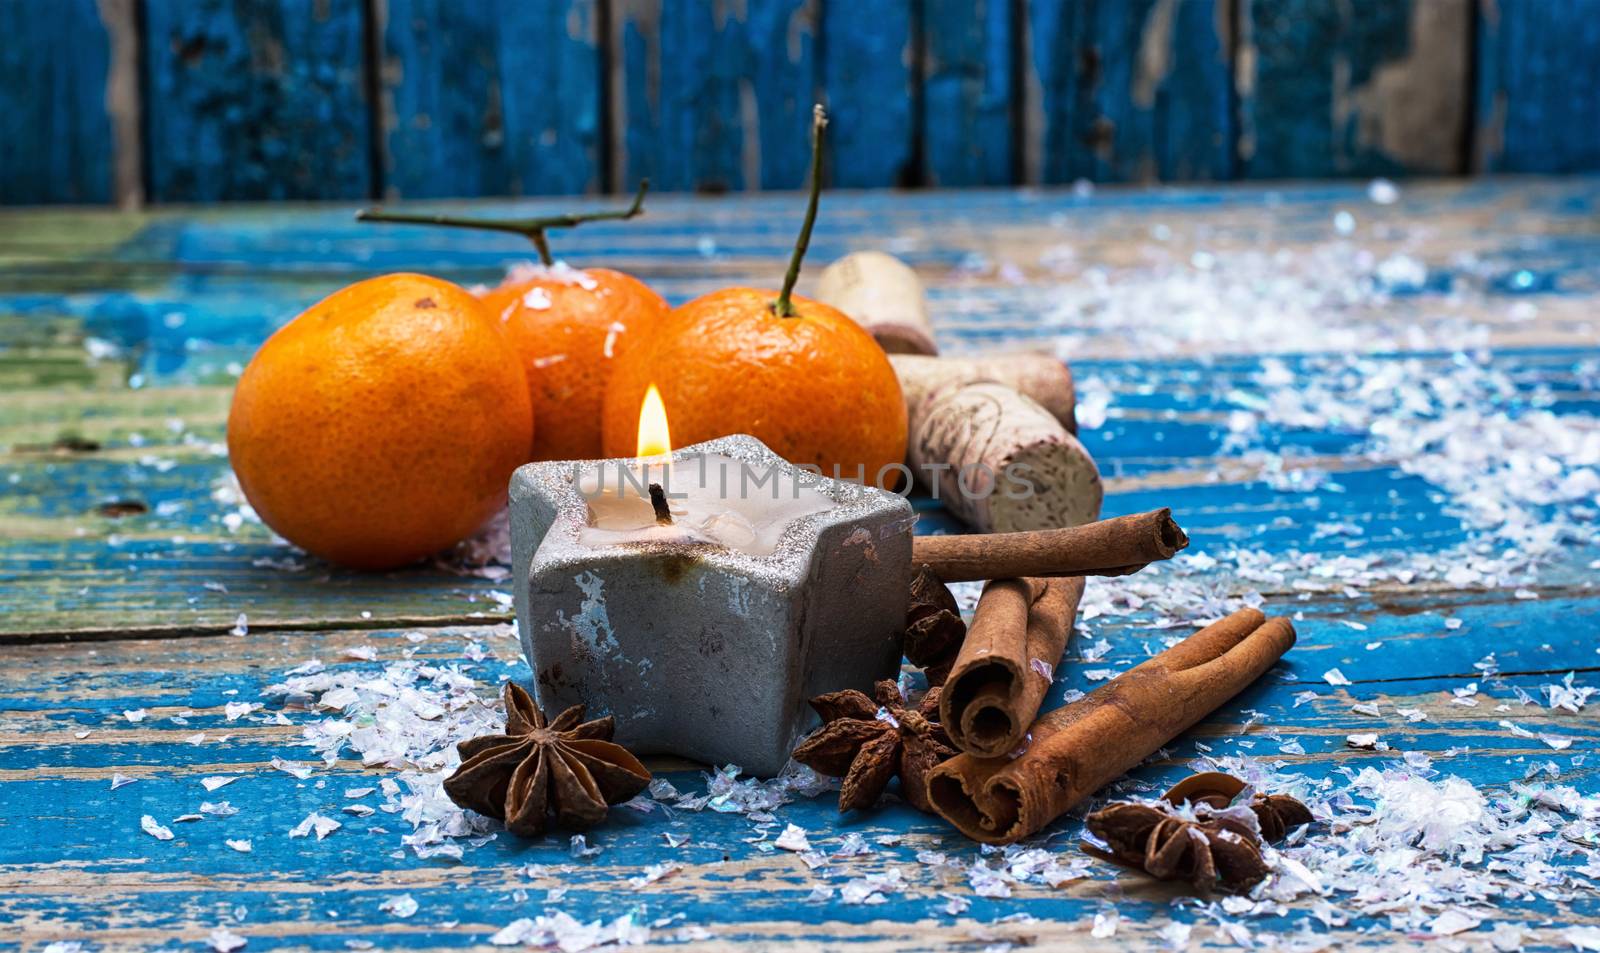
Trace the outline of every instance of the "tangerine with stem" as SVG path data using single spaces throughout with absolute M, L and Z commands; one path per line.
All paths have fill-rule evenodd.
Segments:
M 898 380 L 884 352 L 872 337 L 842 311 L 793 293 L 816 218 L 820 195 L 821 141 L 827 118 L 820 105 L 814 108 L 808 208 L 780 291 L 731 286 L 676 307 L 651 336 L 617 358 L 604 404 L 603 433 L 606 456 L 625 457 L 634 453 L 641 401 L 651 383 L 657 384 L 677 444 L 684 445 L 735 433 L 750 433 L 792 463 L 817 465 L 825 473 L 890 486 L 896 482 L 891 467 L 903 463 L 907 438 L 907 416 Z
M 361 212 L 359 220 L 501 231 L 526 236 L 539 252 L 540 264 L 514 267 L 500 285 L 480 295 L 515 350 L 527 378 L 535 421 L 531 458 L 535 460 L 584 459 L 601 456 L 600 413 L 613 362 L 622 351 L 664 319 L 670 308 L 664 299 L 646 284 L 623 272 L 605 268 L 576 269 L 553 259 L 546 232 L 550 228 L 569 228 L 597 220 L 629 220 L 642 213 L 649 180 L 642 180 L 630 206 L 622 209 L 534 218 L 489 220 L 442 215 L 389 213 L 378 209 Z

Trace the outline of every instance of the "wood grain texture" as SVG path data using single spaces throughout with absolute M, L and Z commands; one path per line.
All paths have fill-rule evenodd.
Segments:
M 108 101 L 112 59 L 112 36 L 95 0 L 53 0 L 48 5 L 32 0 L 0 0 L 0 32 L 9 39 L 0 46 L 0 204 L 103 203 L 112 200 L 117 141 Z
M 1023 96 L 1024 182 L 1062 183 L 1082 178 L 1098 181 L 1204 180 L 1229 178 L 1232 173 L 1234 131 L 1231 111 L 1230 4 L 1213 0 L 1140 0 L 1134 3 L 1069 0 L 1032 0 L 1024 6 L 1027 14 Z
M 408 816 L 344 792 L 396 777 L 396 768 L 362 765 L 349 748 L 303 781 L 271 766 L 274 757 L 311 761 L 301 730 L 332 713 L 287 706 L 262 691 L 309 657 L 358 673 L 410 660 L 465 673 L 487 698 L 501 677 L 528 678 L 504 603 L 507 581 L 428 568 L 364 577 L 304 561 L 238 512 L 220 442 L 234 362 L 307 302 L 366 273 L 419 267 L 465 281 L 491 280 L 528 250 L 505 236 L 372 228 L 336 207 L 147 213 L 0 212 L 0 920 L 11 926 L 0 947 L 80 940 L 97 949 L 197 947 L 220 925 L 248 938 L 247 948 L 479 948 L 513 919 L 560 909 L 583 920 L 632 914 L 660 925 L 653 942 L 688 949 L 934 950 L 1008 942 L 1043 949 L 1166 948 L 1163 926 L 1193 921 L 1196 941 L 1211 942 L 1209 918 L 1165 888 L 1101 864 L 1058 888 L 1019 883 L 1006 900 L 983 897 L 917 859 L 924 849 L 971 861 L 978 852 L 941 822 L 897 804 L 841 818 L 830 795 L 785 804 L 764 839 L 738 814 L 618 810 L 589 840 L 605 852 L 574 859 L 564 833 L 529 842 L 501 834 L 454 862 L 413 856 Z M 1055 301 L 1095 269 L 1176 268 L 1202 250 L 1220 257 L 1269 246 L 1300 258 L 1328 245 L 1334 211 L 1356 207 L 1372 255 L 1404 249 L 1431 269 L 1424 287 L 1377 307 L 1425 328 L 1468 316 L 1495 349 L 1496 408 L 1536 407 L 1557 415 L 1600 413 L 1592 302 L 1600 291 L 1600 181 L 1527 181 L 1408 186 L 1393 206 L 1364 205 L 1361 183 L 1261 189 L 833 193 L 826 199 L 813 253 L 823 260 L 862 245 L 901 247 L 928 284 L 937 332 L 950 353 L 1014 341 L 1076 341 L 1075 371 L 1106 386 L 1107 419 L 1082 435 L 1106 473 L 1108 516 L 1173 505 L 1200 553 L 1240 548 L 1381 560 L 1448 551 L 1470 535 L 1447 492 L 1368 448 L 1358 427 L 1264 425 L 1260 440 L 1291 463 L 1328 472 L 1336 485 L 1302 492 L 1276 488 L 1230 445 L 1235 417 L 1257 406 L 1268 362 L 1295 381 L 1328 380 L 1328 354 L 1240 353 L 1215 336 L 1163 357 L 1141 352 Z M 1279 667 L 1130 775 L 1118 793 L 1151 792 L 1179 778 L 1197 756 L 1247 755 L 1332 783 L 1395 756 L 1347 747 L 1346 735 L 1368 731 L 1499 798 L 1548 763 L 1582 791 L 1593 791 L 1600 706 L 1573 713 L 1517 702 L 1572 670 L 1583 685 L 1600 675 L 1600 598 L 1587 549 L 1554 558 L 1529 592 L 1432 582 L 1362 587 L 1267 584 L 1220 568 L 1156 566 L 1146 572 L 1227 601 L 1258 590 L 1268 609 L 1293 615 L 1301 640 Z M 749 195 L 714 199 L 667 196 L 635 223 L 597 223 L 562 238 L 566 257 L 636 270 L 678 300 L 723 283 L 770 283 L 781 272 L 801 197 Z M 1157 606 L 1084 619 L 1103 656 L 1072 644 L 1044 706 L 1100 684 L 1089 670 L 1129 668 L 1174 634 Z M 1556 902 L 1532 893 L 1495 899 L 1497 917 L 1527 924 L 1528 947 L 1562 948 L 1566 927 L 1600 923 L 1591 895 Z M 1332 948 L 1379 950 L 1424 943 L 1381 918 L 1314 927 Z M 811 887 L 901 869 L 909 885 L 871 906 L 809 901 Z M 812 871 L 791 851 L 762 849 L 789 822 L 829 852 L 856 833 L 874 849 Z M 1452 353 L 1406 347 L 1361 359 L 1374 380 L 1404 361 L 1417 380 L 1446 379 Z M 1251 924 L 1258 941 L 1295 934 L 1321 898 L 1310 894 Z M 287 835 L 312 810 L 344 824 L 324 841 Z M 679 762 L 651 764 L 682 791 L 700 791 L 703 776 Z M 1115 939 L 1091 937 L 1093 918 L 1110 899 L 1122 915 Z M 919 499 L 919 532 L 954 529 L 935 504 Z M 205 801 L 229 800 L 239 814 L 178 823 Z M 1049 849 L 1068 853 L 1076 821 L 1054 825 Z M 1451 691 L 1478 681 L 1480 706 L 1462 707 Z M 145 813 L 174 831 L 167 842 L 139 830 Z M 381 907 L 404 893 L 419 904 L 405 919 Z M 1070 238 L 1076 256 L 1065 269 L 1045 252 Z M 653 883 L 629 882 L 667 862 L 683 868 Z M 260 701 L 268 708 L 227 720 L 228 703 Z M 1574 739 L 1559 753 L 1519 729 Z M 104 516 L 106 502 L 142 503 L 146 511 Z M 537 213 L 562 203 L 519 199 L 509 209 Z M 943 891 L 971 900 L 965 913 L 949 915 Z M 1360 327 L 1362 309 L 1339 307 L 1336 320 Z M 1538 303 L 1536 318 L 1507 317 L 1520 302 Z M 974 255 L 1003 261 L 1010 270 L 972 268 Z M 1336 688 L 1320 680 L 1334 666 L 1352 681 Z M 351 802 L 378 808 L 367 818 L 341 812 Z M 1492 652 L 1500 673 L 1486 678 L 1477 666 Z M 238 777 L 213 794 L 201 777 Z M 227 635 L 243 611 L 249 633 Z
M 1474 169 L 1486 172 L 1575 172 L 1600 168 L 1600 80 L 1600 4 L 1590 0 L 1480 0 L 1477 52 L 1477 111 L 1474 138 Z
M 1240 39 L 1235 71 L 1241 121 L 1237 150 L 1240 175 L 1250 178 L 1299 178 L 1460 172 L 1465 169 L 1464 144 L 1468 121 L 1471 8 L 1468 0 L 1360 0 L 1342 5 L 1313 0 L 1246 0 L 1241 4 Z
M 1012 184 L 1015 136 L 1012 108 L 1013 31 L 1017 28 L 1009 0 L 925 0 L 922 138 L 926 179 L 929 185 L 944 187 Z
M 151 0 L 146 5 L 146 86 L 150 103 L 147 148 L 150 198 L 164 203 L 253 199 L 363 198 L 372 189 L 367 98 L 364 91 L 363 6 L 358 0 Z
M 481 943 L 514 918 L 541 913 L 547 903 L 583 920 L 638 911 L 647 921 L 673 917 L 656 942 L 695 938 L 694 949 L 777 948 L 942 949 L 953 943 L 1012 941 L 1047 949 L 1093 947 L 1088 932 L 1094 913 L 1113 895 L 1122 914 L 1117 943 L 1155 947 L 1167 918 L 1194 917 L 1170 906 L 1173 892 L 1103 864 L 1057 889 L 1018 884 L 1004 901 L 973 896 L 960 878 L 948 883 L 915 858 L 924 849 L 972 860 L 976 849 L 938 820 L 897 804 L 841 819 L 829 795 L 787 804 L 776 815 L 809 831 L 813 845 L 832 852 L 851 833 L 874 845 L 871 855 L 831 859 L 828 871 L 810 872 L 794 853 L 756 849 L 749 821 L 735 814 L 614 810 L 608 824 L 588 837 L 605 851 L 589 861 L 572 858 L 563 833 L 528 841 L 502 834 L 457 862 L 416 860 L 401 843 L 411 824 L 381 810 L 367 819 L 340 813 L 348 803 L 378 805 L 381 796 L 345 797 L 344 790 L 375 785 L 394 771 L 344 757 L 301 781 L 269 765 L 273 756 L 305 761 L 298 726 L 329 714 L 290 709 L 260 692 L 292 666 L 317 657 L 336 670 L 356 670 L 411 659 L 456 668 L 490 687 L 500 677 L 528 678 L 509 626 L 427 628 L 418 643 L 398 631 L 300 631 L 217 639 L 129 641 L 96 647 L 42 646 L 0 648 L 0 782 L 6 795 L 0 854 L 0 909 L 24 945 L 75 938 L 111 948 L 199 941 L 223 924 L 261 948 L 370 942 L 380 948 L 441 949 Z M 1333 606 L 1307 606 L 1295 652 L 1268 676 L 1130 776 L 1136 790 L 1158 789 L 1186 773 L 1185 763 L 1202 753 L 1271 757 L 1279 747 L 1297 742 L 1306 753 L 1276 755 L 1296 773 L 1316 779 L 1379 763 L 1384 756 L 1345 747 L 1348 732 L 1376 732 L 1401 749 L 1429 754 L 1439 769 L 1491 788 L 1522 779 L 1530 762 L 1560 757 L 1503 727 L 1502 713 L 1450 704 L 1461 679 L 1423 675 L 1400 682 L 1365 678 L 1348 661 L 1421 651 L 1433 654 L 1432 670 L 1466 669 L 1501 630 L 1499 610 L 1445 599 L 1421 616 L 1384 615 L 1376 631 L 1355 633 Z M 810 885 L 885 872 L 900 866 L 909 886 L 873 907 L 807 903 Z M 1582 714 L 1521 708 L 1512 718 L 1529 730 L 1558 732 L 1585 748 L 1600 740 L 1600 721 L 1590 708 Z M 1527 942 L 1553 941 L 1565 924 L 1592 920 L 1588 912 L 1530 899 L 1501 899 L 1500 916 L 1543 923 Z M 1382 921 L 1357 919 L 1320 933 L 1333 944 L 1390 948 L 1406 940 Z M 1120 669 L 1146 656 L 1147 631 L 1133 620 L 1094 629 L 1114 646 L 1105 662 Z M 1510 700 L 1513 687 L 1535 692 L 1548 678 L 1508 666 L 1484 687 L 1486 698 Z M 312 810 L 336 817 L 345 825 L 324 841 L 286 836 Z M 1318 691 L 1309 704 L 1294 697 L 1335 661 L 1354 674 L 1351 686 Z M 651 766 L 683 792 L 703 787 L 699 773 L 659 761 Z M 231 802 L 239 814 L 175 824 L 206 800 Z M 1074 651 L 1047 707 L 1067 688 L 1090 688 Z M 1312 908 L 1313 896 L 1259 925 L 1287 931 Z M 626 882 L 662 862 L 684 865 L 674 876 L 641 887 Z M 416 916 L 398 919 L 379 906 L 402 893 L 418 901 Z M 173 828 L 174 840 L 159 842 L 138 830 L 144 813 Z M 973 906 L 961 916 L 944 915 L 939 890 L 970 897 Z M 223 706 L 236 701 L 267 703 L 266 711 L 227 721 Z M 1458 638 L 1440 639 L 1435 611 L 1464 619 Z M 213 794 L 198 783 L 211 775 L 238 779 Z M 1597 611 L 1591 599 L 1566 609 L 1586 621 Z M 345 653 L 370 645 L 375 662 L 352 662 Z M 1593 770 L 1575 766 L 1563 779 L 1584 785 Z M 1418 708 L 1429 720 L 1409 723 L 1395 709 Z M 227 849 L 225 839 L 250 840 L 249 855 Z M 1355 702 L 1380 705 L 1378 717 L 1352 712 Z M 140 707 L 147 717 L 130 724 L 122 712 Z M 1020 912 L 1039 922 L 993 922 Z M 138 779 L 112 790 L 115 774 Z M 1409 653 L 1384 667 L 1417 662 Z M 270 723 L 281 710 L 291 724 Z
M 823 94 L 829 110 L 828 149 L 829 184 L 844 188 L 888 187 L 916 180 L 914 164 L 919 92 L 915 74 L 916 4 L 911 0 L 853 0 L 853 2 L 823 2 Z
M 387 0 L 377 7 L 383 39 L 384 194 L 389 198 L 598 192 L 601 184 L 601 51 L 598 0 L 529 3 L 507 0 L 463 4 L 434 0 Z
M 613 142 L 618 146 L 613 181 L 625 191 L 640 178 L 648 177 L 659 190 L 720 192 L 732 189 L 793 189 L 803 186 L 808 161 L 810 113 L 819 89 L 816 60 L 817 4 L 812 0 L 750 0 L 744 3 L 703 3 L 692 0 L 619 0 L 612 9 L 611 65 Z

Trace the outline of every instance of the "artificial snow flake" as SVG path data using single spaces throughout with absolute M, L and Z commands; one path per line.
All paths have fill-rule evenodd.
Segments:
M 419 903 L 409 894 L 402 894 L 385 900 L 379 905 L 379 909 L 399 919 L 407 919 L 414 915 L 419 909 Z
M 309 778 L 315 769 L 313 765 L 287 760 L 274 756 L 270 763 L 273 768 L 282 771 L 302 780 Z
M 246 946 L 247 942 L 246 938 L 232 932 L 223 926 L 211 931 L 207 939 L 208 946 L 217 953 L 232 953 Z
M 249 853 L 253 850 L 253 846 L 250 840 L 246 839 L 226 839 L 225 844 L 232 849 L 238 852 L 245 853 Z
M 134 783 L 140 779 L 121 774 L 120 772 L 114 772 L 110 782 L 110 787 L 113 791 L 125 786 Z
M 343 826 L 340 822 L 314 811 L 306 816 L 302 821 L 289 831 L 289 837 L 294 838 L 305 837 L 313 833 L 319 842 Z
M 1322 677 L 1326 683 L 1332 686 L 1347 686 L 1352 684 L 1350 680 L 1337 668 L 1333 668 L 1324 673 Z
M 682 869 L 682 865 L 675 863 L 662 863 L 647 866 L 641 875 L 628 878 L 628 883 L 636 888 L 652 884 L 671 876 Z
M 790 823 L 774 842 L 774 846 L 780 849 L 798 852 L 809 851 L 811 847 L 805 830 L 797 825 Z
M 1095 938 L 1109 938 L 1116 934 L 1119 924 L 1120 918 L 1117 907 L 1110 906 L 1096 912 L 1090 934 Z
M 159 840 L 168 841 L 174 838 L 173 832 L 168 828 L 162 825 L 151 815 L 142 815 L 140 822 L 141 829 L 147 834 Z
M 144 721 L 147 716 L 147 709 L 139 708 L 141 709 L 126 710 L 123 714 L 125 719 L 131 723 L 138 723 Z
M 1458 909 L 1450 909 L 1442 913 L 1429 922 L 1428 927 L 1430 932 L 1439 936 L 1447 936 L 1478 928 L 1482 920 Z

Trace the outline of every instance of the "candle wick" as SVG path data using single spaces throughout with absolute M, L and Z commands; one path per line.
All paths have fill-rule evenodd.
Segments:
M 652 482 L 649 486 L 649 493 L 656 520 L 659 525 L 672 525 L 673 519 L 669 509 L 665 493 L 661 484 Z

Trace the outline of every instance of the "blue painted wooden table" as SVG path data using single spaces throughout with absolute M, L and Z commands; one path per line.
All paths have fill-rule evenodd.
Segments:
M 1028 845 L 1044 855 L 984 851 L 902 804 L 839 818 L 832 797 L 743 784 L 680 762 L 653 765 L 676 790 L 622 809 L 577 852 L 565 835 L 532 842 L 462 823 L 436 793 L 450 728 L 483 717 L 500 679 L 528 677 L 510 629 L 505 566 L 453 558 L 405 572 L 363 576 L 332 570 L 281 544 L 242 507 L 221 444 L 231 379 L 264 335 L 315 299 L 358 277 L 401 268 L 490 283 L 529 251 L 504 237 L 360 226 L 343 206 L 146 213 L 10 212 L 0 215 L 0 916 L 0 947 L 173 948 L 456 948 L 548 938 L 571 917 L 624 937 L 703 948 L 1080 946 L 1485 944 L 1492 927 L 1516 924 L 1527 947 L 1570 948 L 1595 935 L 1596 710 L 1584 689 L 1599 671 L 1596 518 L 1600 508 L 1600 179 L 1181 190 L 828 194 L 811 257 L 814 266 L 853 248 L 887 247 L 914 263 L 929 285 L 939 339 L 949 353 L 1022 345 L 1055 348 L 1076 371 L 1083 438 L 1106 474 L 1108 516 L 1170 505 L 1194 539 L 1186 556 L 1128 579 L 1093 581 L 1050 706 L 1145 658 L 1195 622 L 1255 601 L 1296 619 L 1301 642 L 1267 677 L 1103 794 L 1148 793 L 1200 763 L 1297 784 L 1323 813 L 1299 856 L 1327 881 L 1257 901 L 1200 902 L 1078 854 L 1079 817 L 1066 817 Z M 800 207 L 793 195 L 653 199 L 639 222 L 596 225 L 558 237 L 564 258 L 635 271 L 677 302 L 729 282 L 776 283 Z M 1542 822 L 1475 861 L 1419 839 L 1394 882 L 1475 884 L 1378 902 L 1355 888 L 1380 876 L 1355 848 L 1334 870 L 1339 840 L 1394 826 L 1372 787 L 1382 771 L 1470 783 L 1487 812 Z M 789 824 L 804 829 L 813 854 L 774 847 Z M 920 532 L 954 528 L 926 504 Z

